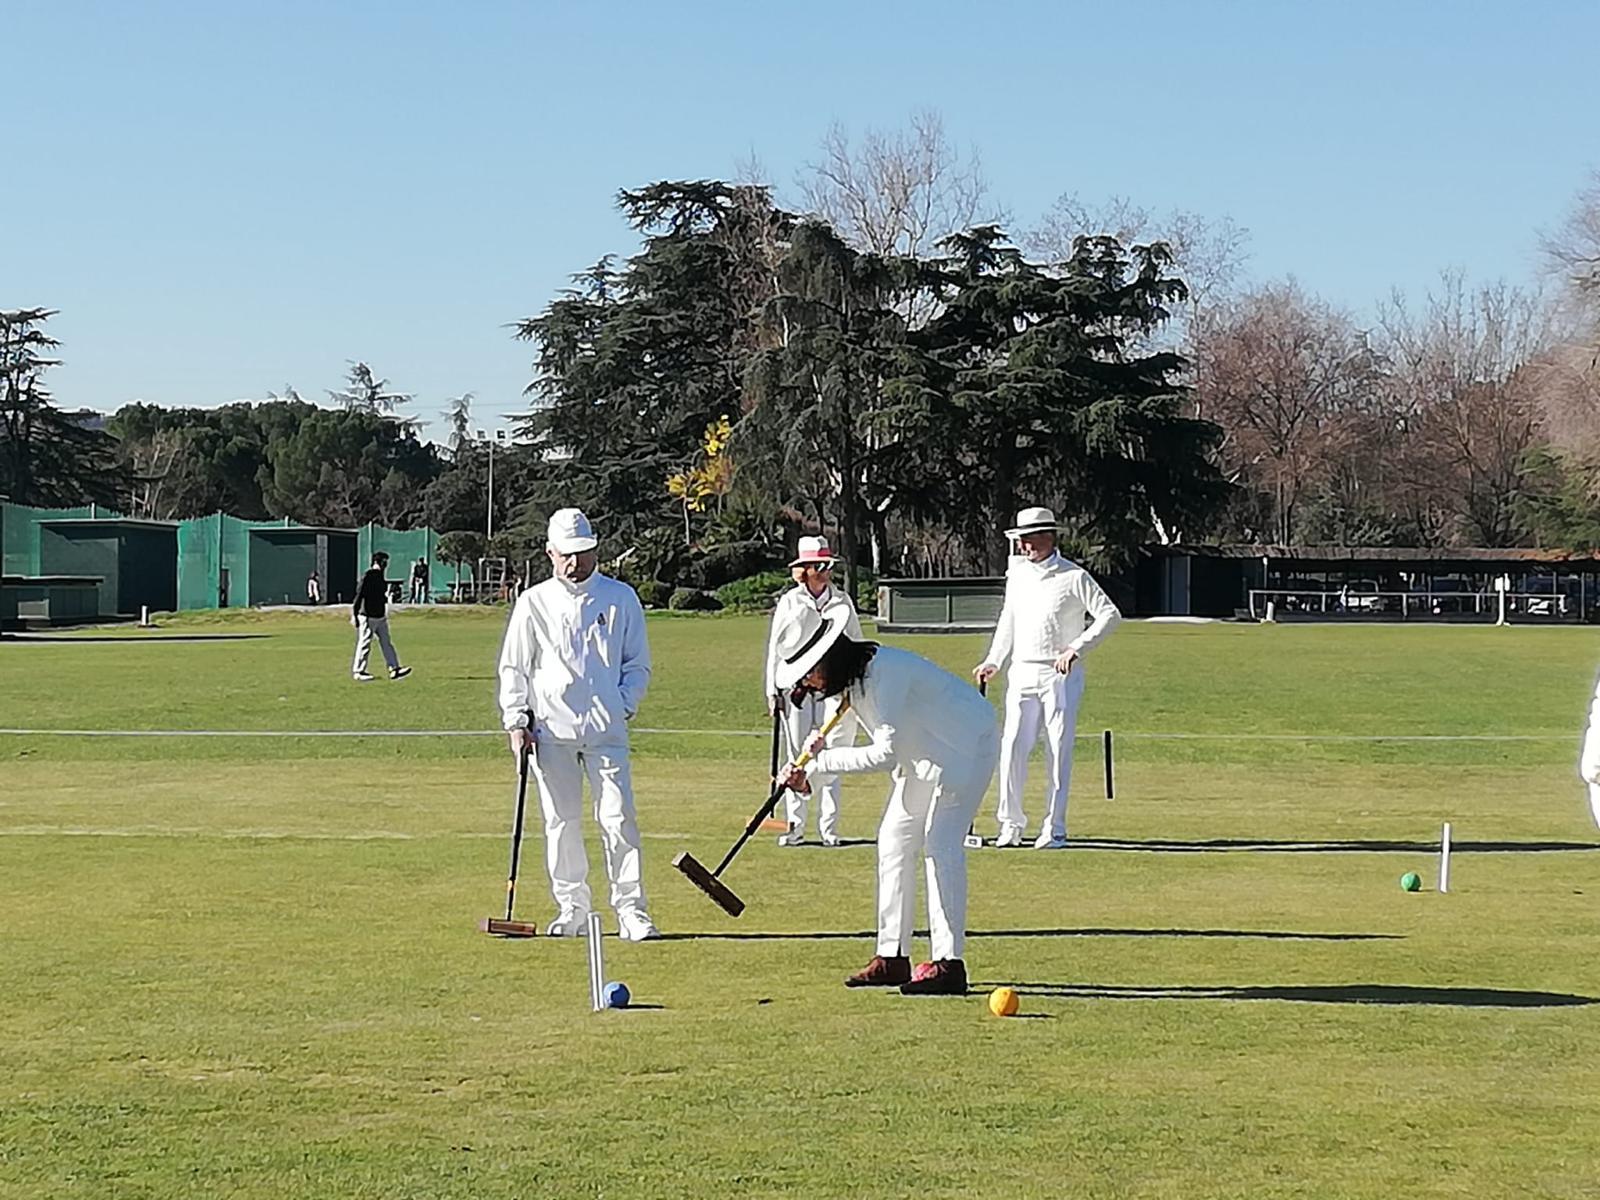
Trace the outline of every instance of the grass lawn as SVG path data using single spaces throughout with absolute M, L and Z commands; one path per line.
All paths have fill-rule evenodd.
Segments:
M 640 946 L 606 939 L 607 969 L 644 1008 L 590 1014 L 582 941 L 492 942 L 474 924 L 501 906 L 513 772 L 501 741 L 475 736 L 397 737 L 382 731 L 470 732 L 494 727 L 493 670 L 503 612 L 399 612 L 393 636 L 414 677 L 357 686 L 347 676 L 352 631 L 334 613 L 173 617 L 159 631 L 0 644 L 0 728 L 38 730 L 375 731 L 361 738 L 0 736 L 0 1197 L 967 1197 L 1600 1197 L 1600 844 L 1573 770 L 1600 640 L 1584 629 L 1127 625 L 1092 657 L 1069 823 L 1073 850 L 974 852 L 968 965 L 983 990 L 1005 982 L 1023 992 L 1020 1019 L 990 1017 L 983 997 L 917 1000 L 839 986 L 871 954 L 874 834 L 887 777 L 846 783 L 843 849 L 752 844 L 727 875 L 750 908 L 731 921 L 668 867 L 680 848 L 715 862 L 761 797 L 766 762 L 759 678 L 764 619 L 661 616 L 650 623 L 656 675 L 635 737 L 635 771 L 651 907 L 668 939 Z M 542 924 L 551 915 L 536 821 L 525 853 L 520 914 Z M 981 638 L 895 638 L 963 672 L 980 656 Z M 1448 819 L 1458 842 L 1451 895 L 1438 895 L 1433 842 Z M 1102 798 L 1098 731 L 1117 730 L 1117 799 Z M 1397 876 L 1414 868 L 1426 889 L 1403 894 Z

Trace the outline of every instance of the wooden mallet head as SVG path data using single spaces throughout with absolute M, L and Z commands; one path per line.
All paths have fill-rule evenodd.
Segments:
M 524 938 L 537 936 L 537 929 L 534 923 L 492 918 L 486 918 L 479 923 L 480 931 L 490 935 L 508 938 Z
M 687 852 L 682 852 L 673 858 L 672 864 L 715 903 L 732 917 L 740 917 L 746 905 L 731 889 Z

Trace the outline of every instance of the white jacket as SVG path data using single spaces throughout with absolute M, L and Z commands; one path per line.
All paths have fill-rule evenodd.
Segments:
M 972 685 L 914 653 L 888 646 L 879 646 L 861 681 L 848 690 L 852 710 L 871 739 L 867 745 L 822 749 L 808 765 L 810 775 L 842 774 L 899 769 L 920 780 L 932 779 L 949 766 L 970 759 L 974 746 L 985 730 L 997 737 L 997 721 L 993 707 Z
M 798 584 L 778 597 L 770 625 L 766 656 L 765 683 L 765 696 L 770 697 L 778 693 L 775 678 L 779 657 L 778 640 L 779 632 L 791 622 L 822 614 L 837 606 L 845 608 L 850 613 L 844 635 L 856 641 L 864 640 L 855 606 L 845 592 L 831 584 L 820 596 L 813 596 L 804 584 Z
M 526 727 L 531 710 L 537 735 L 587 745 L 627 745 L 627 721 L 635 715 L 645 694 L 651 671 L 644 615 L 638 596 L 629 585 L 596 572 L 579 585 L 555 576 L 524 591 L 516 600 L 505 634 L 499 661 L 499 700 L 504 728 Z
M 1087 570 L 1055 553 L 1037 565 L 1024 557 L 1012 557 L 1008 563 L 1004 603 L 984 664 L 999 669 L 1012 660 L 1019 664 L 1048 664 L 1070 649 L 1081 656 L 1101 642 L 1121 621 L 1121 613 Z
M 1580 778 L 1592 785 L 1600 785 L 1600 683 L 1597 683 L 1590 707 L 1587 724 L 1580 754 L 1579 771 Z

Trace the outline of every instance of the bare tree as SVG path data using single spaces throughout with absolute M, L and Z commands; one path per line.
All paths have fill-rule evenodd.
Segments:
M 1037 227 L 1023 236 L 1024 247 L 1035 256 L 1057 262 L 1070 258 L 1078 236 L 1110 235 L 1124 245 L 1165 241 L 1173 255 L 1173 271 L 1189 285 L 1189 319 L 1209 305 L 1233 295 L 1248 257 L 1249 232 L 1228 217 L 1208 218 L 1195 213 L 1175 209 L 1161 216 L 1123 196 L 1114 196 L 1099 206 L 1092 206 L 1070 192 L 1059 197 Z
M 1347 317 L 1289 283 L 1266 286 L 1200 314 L 1194 330 L 1196 414 L 1219 424 L 1226 431 L 1221 453 L 1229 478 L 1264 496 L 1264 527 L 1250 531 L 1284 545 L 1295 541 L 1300 503 L 1328 484 L 1336 467 L 1356 443 L 1362 423 L 1352 417 L 1368 411 L 1380 364 L 1365 335 Z
M 1006 216 L 994 202 L 975 147 L 963 155 L 948 142 L 940 114 L 929 109 L 913 112 L 906 128 L 891 132 L 869 129 L 854 143 L 844 126 L 835 122 L 821 141 L 821 159 L 808 165 L 798 184 L 805 208 L 829 223 L 852 248 L 884 257 L 926 258 L 943 238 L 984 223 L 1002 223 Z M 909 299 L 907 317 L 915 324 L 926 318 L 936 306 L 929 296 L 919 295 Z
M 1385 306 L 1379 319 L 1409 437 L 1405 455 L 1414 486 L 1431 495 L 1456 519 L 1455 539 L 1488 546 L 1514 545 L 1522 534 L 1517 514 L 1526 456 L 1536 441 L 1539 416 L 1538 387 L 1550 348 L 1550 308 L 1541 296 L 1502 283 L 1470 290 L 1458 274 L 1446 274 L 1439 291 L 1427 295 L 1420 313 L 1413 313 L 1398 295 Z
M 1543 246 L 1549 266 L 1561 277 L 1573 296 L 1600 308 L 1600 170 L 1596 170 L 1575 199 L 1561 228 L 1543 238 Z

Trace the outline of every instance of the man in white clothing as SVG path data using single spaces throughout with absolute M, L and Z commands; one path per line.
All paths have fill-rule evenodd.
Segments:
M 1086 570 L 1061 556 L 1056 547 L 1057 522 L 1050 508 L 1034 507 L 1023 509 L 1006 535 L 1021 551 L 1009 559 L 1002 611 L 987 656 L 972 673 L 983 684 L 1008 665 L 998 804 L 999 846 L 1020 846 L 1026 824 L 1022 800 L 1030 754 L 1043 728 L 1048 779 L 1046 814 L 1034 846 L 1044 850 L 1066 846 L 1066 814 L 1078 707 L 1085 689 L 1082 656 L 1106 638 L 1122 619 L 1118 609 Z
M 499 703 L 514 757 L 529 745 L 545 823 L 547 864 L 558 912 L 546 931 L 553 936 L 583 936 L 592 902 L 580 820 L 584 776 L 601 830 L 612 903 L 622 938 L 638 942 L 660 936 L 647 911 L 641 876 L 641 846 L 632 791 L 627 727 L 644 697 L 651 671 L 644 616 L 637 594 L 626 584 L 597 572 L 596 538 L 585 514 L 571 507 L 552 514 L 547 531 L 547 549 L 554 575 L 516 598 L 499 659 Z
M 766 658 L 765 685 L 769 717 L 782 710 L 788 759 L 797 758 L 809 734 L 824 726 L 838 708 L 839 699 L 808 695 L 796 703 L 787 703 L 777 682 L 779 636 L 789 625 L 805 622 L 813 625 L 817 617 L 835 608 L 847 614 L 846 635 L 857 641 L 863 640 L 857 612 L 848 595 L 831 581 L 836 560 L 825 537 L 801 537 L 790 571 L 796 586 L 779 597 L 770 624 Z M 840 783 L 836 775 L 813 776 L 812 791 L 818 796 L 818 831 L 824 847 L 840 844 L 837 830 Z M 786 798 L 787 832 L 777 839 L 781 846 L 799 846 L 805 842 L 809 796 L 791 789 Z M 848 745 L 854 738 L 854 721 L 848 714 L 827 740 L 827 745 Z
M 1580 778 L 1586 783 L 1591 813 L 1596 825 L 1600 827 L 1600 683 L 1597 683 L 1589 712 L 1588 722 L 1582 744 L 1579 767 Z
M 820 733 L 813 733 L 805 746 L 816 756 L 805 769 L 790 763 L 781 774 L 785 785 L 804 792 L 819 776 L 889 770 L 893 786 L 878 832 L 878 926 L 876 954 L 865 968 L 845 981 L 848 987 L 899 985 L 905 994 L 966 994 L 967 974 L 964 959 L 967 883 L 964 837 L 992 777 L 999 750 L 997 722 L 990 704 L 963 681 L 913 653 L 847 637 L 848 615 L 836 608 L 807 622 L 787 625 L 780 634 L 778 686 L 841 699 L 856 713 L 871 742 L 861 746 L 825 747 Z M 931 957 L 913 971 L 908 957 L 914 928 L 917 860 L 926 859 Z

